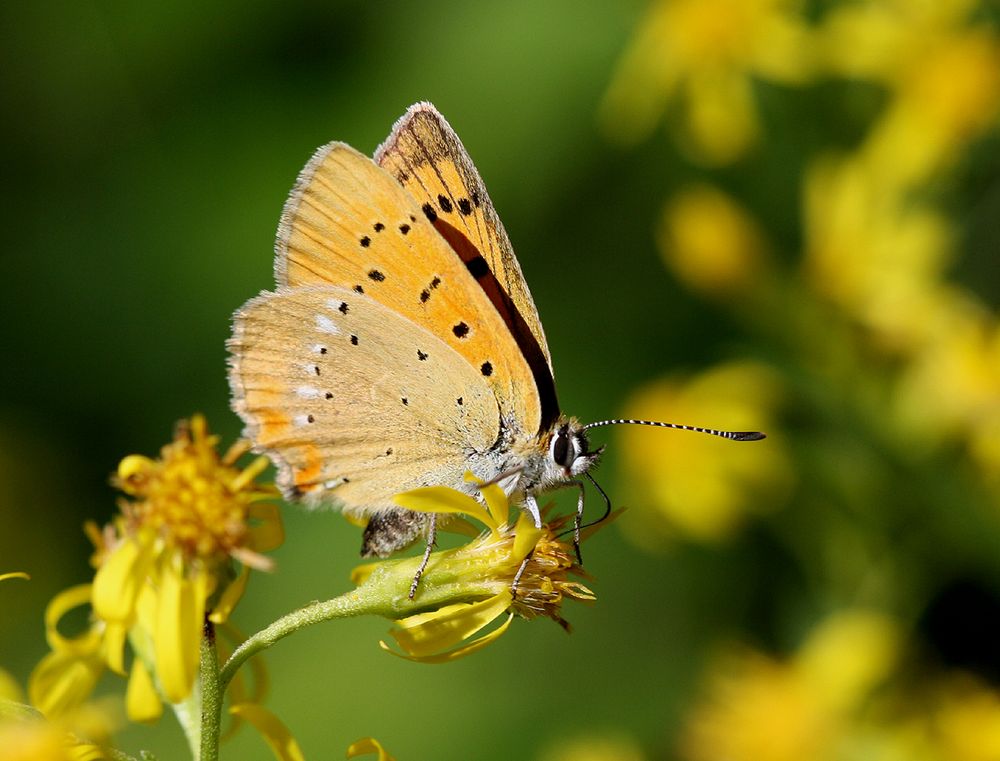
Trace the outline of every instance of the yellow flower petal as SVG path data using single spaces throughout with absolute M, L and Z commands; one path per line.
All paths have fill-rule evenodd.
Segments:
M 473 517 L 492 528 L 496 526 L 492 516 L 483 506 L 470 496 L 450 488 L 439 486 L 418 488 L 395 495 L 392 500 L 398 505 L 407 509 L 419 512 L 448 514 L 453 513 L 465 514 Z
M 163 707 L 162 703 L 153 683 L 151 675 L 140 658 L 136 658 L 133 664 L 126 691 L 126 709 L 129 720 L 141 723 L 153 723 L 161 716 Z
M 129 630 L 127 626 L 117 623 L 108 623 L 105 628 L 102 650 L 106 662 L 111 669 L 123 677 L 126 673 L 124 665 L 124 647 Z
M 435 611 L 414 615 L 396 622 L 397 628 L 390 630 L 390 634 L 407 654 L 421 657 L 438 653 L 456 645 L 475 634 L 507 610 L 513 600 L 508 589 L 490 598 L 474 603 L 460 603 L 446 606 Z
M 512 550 L 512 561 L 519 563 L 523 560 L 533 551 L 544 531 L 534 526 L 533 519 L 524 512 L 519 516 L 515 531 L 514 544 Z
M 496 484 L 491 484 L 480 488 L 480 491 L 487 504 L 489 511 L 493 518 L 495 526 L 505 526 L 509 519 L 509 502 L 503 490 Z
M 103 671 L 103 662 L 96 653 L 87 655 L 67 651 L 55 650 L 46 655 L 36 666 L 29 677 L 28 688 L 30 702 L 46 716 L 50 718 L 61 716 L 75 709 L 89 697 Z
M 156 668 L 166 699 L 172 703 L 181 702 L 190 694 L 197 671 L 204 612 L 204 592 L 207 585 L 207 575 L 198 572 L 193 579 L 186 578 L 179 557 L 167 566 L 162 576 L 154 641 Z
M 226 587 L 209 616 L 209 620 L 216 624 L 225 623 L 235 606 L 243 596 L 250 576 L 250 566 L 243 566 L 242 570 L 235 580 Z
M 505 622 L 496 629 L 481 637 L 465 645 L 449 651 L 420 656 L 403 654 L 392 650 L 384 641 L 380 641 L 380 647 L 387 652 L 398 657 L 415 662 L 436 664 L 456 660 L 471 654 L 486 647 L 505 633 L 514 617 L 513 612 L 509 612 Z
M 126 622 L 130 620 L 134 612 L 135 602 L 141 589 L 147 583 L 147 576 L 153 557 L 148 541 L 144 542 L 137 537 L 131 537 L 126 539 L 109 555 L 104 564 L 96 573 L 93 586 L 93 605 L 95 612 L 99 617 L 108 621 Z
M 249 721 L 260 733 L 279 761 L 304 761 L 304 756 L 298 744 L 286 726 L 272 713 L 259 705 L 250 703 L 244 703 L 231 706 L 229 710 L 231 714 Z
M 367 737 L 359 740 L 349 746 L 346 752 L 346 756 L 348 759 L 363 755 L 374 753 L 378 754 L 378 761 L 395 761 L 395 759 L 387 753 L 379 742 L 373 738 Z
M 92 587 L 89 583 L 71 587 L 55 595 L 46 607 L 44 618 L 46 633 L 46 640 L 52 649 L 81 654 L 95 652 L 101 639 L 100 632 L 92 628 L 79 637 L 71 639 L 63 636 L 58 630 L 58 622 L 66 613 L 76 607 L 90 603 L 92 592 Z

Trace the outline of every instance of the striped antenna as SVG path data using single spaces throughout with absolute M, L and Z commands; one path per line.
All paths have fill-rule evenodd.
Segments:
M 707 434 L 735 441 L 754 441 L 766 438 L 766 434 L 755 431 L 727 431 L 694 426 L 654 421 L 630 419 L 611 419 L 587 424 L 582 427 L 586 429 L 610 425 L 627 424 L 644 425 L 691 431 Z

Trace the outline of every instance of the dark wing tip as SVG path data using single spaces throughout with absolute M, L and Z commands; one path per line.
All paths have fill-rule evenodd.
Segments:
M 755 431 L 745 431 L 743 432 L 734 432 L 732 436 L 732 440 L 737 441 L 754 441 L 761 440 L 766 438 L 766 433 Z

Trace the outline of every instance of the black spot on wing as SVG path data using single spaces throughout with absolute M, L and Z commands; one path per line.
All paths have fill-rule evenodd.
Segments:
M 357 346 L 359 342 L 358 336 L 353 334 L 350 336 L 350 340 L 351 344 Z
M 326 392 L 325 394 L 325 398 L 329 400 L 330 399 L 332 399 L 334 395 L 333 394 L 332 392 Z
M 482 255 L 478 255 L 465 262 L 468 270 L 477 281 L 491 274 L 488 264 Z
M 366 248 L 370 246 L 371 242 L 371 238 L 368 236 L 364 236 L 359 241 L 361 246 Z
M 452 212 L 453 208 L 452 204 L 449 198 L 442 194 L 438 194 L 438 202 L 440 207 L 443 212 L 448 213 Z
M 346 315 L 349 311 L 349 307 L 347 303 L 342 301 L 337 310 Z
M 422 207 L 423 212 L 429 221 L 434 222 L 437 218 L 437 214 L 433 207 L 430 203 L 425 203 Z
M 365 292 L 364 291 L 363 287 L 359 284 L 354 286 L 353 289 L 356 293 L 362 294 Z
M 490 301 L 500 314 L 531 370 L 541 402 L 541 412 L 539 432 L 546 430 L 559 416 L 559 405 L 551 372 L 545 355 L 537 339 L 509 295 L 504 289 L 474 244 L 460 230 L 439 218 L 434 224 L 435 229 L 441 234 L 464 263 Z M 473 193 L 472 202 L 477 205 L 478 193 Z
M 408 406 L 408 398 L 404 397 L 402 399 L 401 397 L 401 401 L 404 406 Z
M 417 352 L 418 359 L 421 361 L 426 361 L 427 357 L 428 359 L 428 354 L 418 349 Z
M 411 230 L 410 225 L 404 223 L 399 226 L 399 230 L 401 234 L 406 235 Z
M 452 327 L 454 335 L 459 338 L 463 338 L 467 336 L 469 332 L 469 326 L 464 322 L 460 322 Z
M 467 216 L 472 214 L 472 204 L 468 198 L 459 199 L 458 204 L 459 209 L 462 215 Z
M 379 282 L 383 282 L 385 279 L 385 275 L 380 271 L 376 269 L 373 269 L 368 272 L 368 276 L 372 281 Z
M 492 375 L 493 371 L 493 366 L 488 360 L 481 365 L 481 371 L 482 375 L 487 377 Z
M 385 225 L 381 222 L 376 222 L 373 226 L 374 231 L 376 232 L 380 232 L 384 230 L 385 229 Z
M 425 303 L 430 299 L 430 291 L 426 289 L 421 292 L 420 297 L 420 302 Z

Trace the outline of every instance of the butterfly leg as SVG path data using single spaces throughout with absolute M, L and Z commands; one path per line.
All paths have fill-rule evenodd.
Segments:
M 412 581 L 409 591 L 408 598 L 412 600 L 416 593 L 421 578 L 427 566 L 431 554 L 436 544 L 437 513 L 430 513 L 429 517 L 427 535 L 427 542 L 423 557 Z
M 517 592 L 520 580 L 533 553 L 533 549 L 524 559 L 521 564 L 512 581 L 510 589 L 513 600 L 517 598 Z
M 537 501 L 533 494 L 529 493 L 525 495 L 525 502 L 524 507 L 532 517 L 535 524 L 535 528 L 541 528 L 542 526 L 540 511 Z

